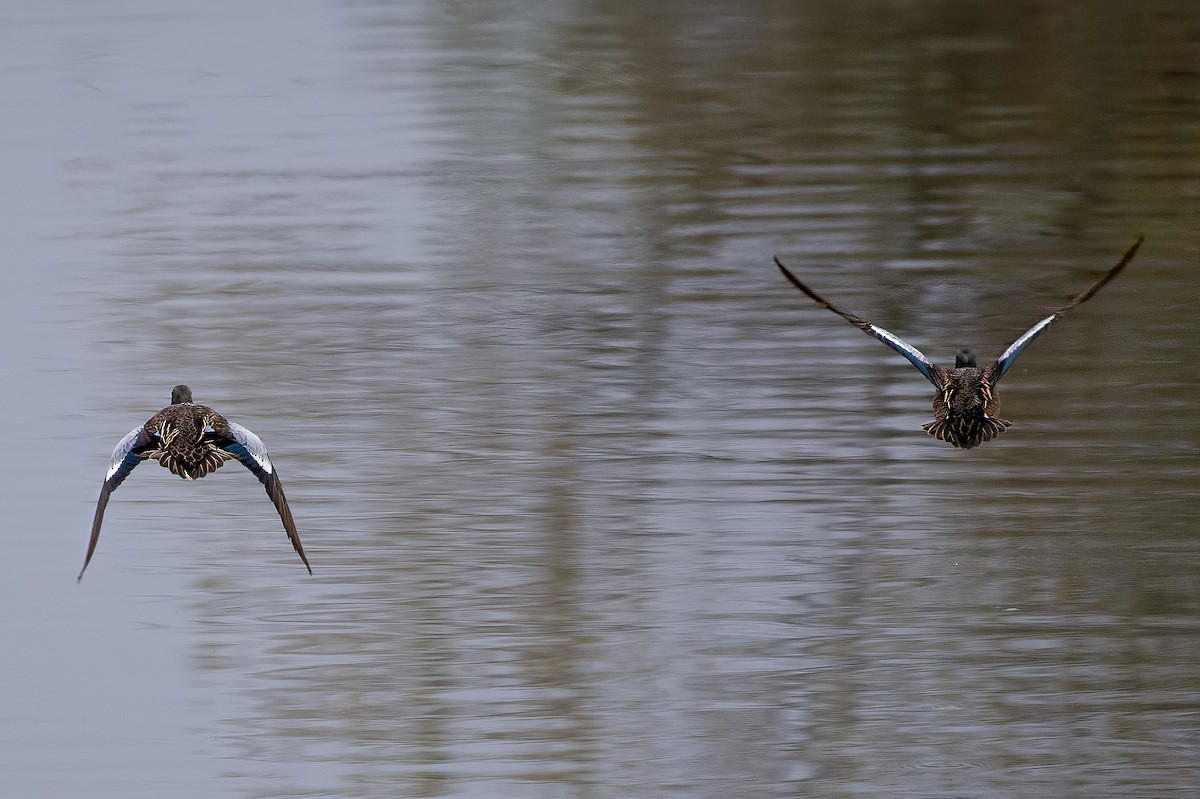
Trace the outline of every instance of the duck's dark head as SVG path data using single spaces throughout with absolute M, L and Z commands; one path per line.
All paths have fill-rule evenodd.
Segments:
M 186 385 L 181 384 L 174 387 L 171 394 L 171 404 L 192 403 L 193 401 L 191 389 Z
M 969 348 L 962 348 L 956 353 L 955 360 L 955 368 L 962 368 L 967 367 L 974 368 L 977 366 L 975 353 Z

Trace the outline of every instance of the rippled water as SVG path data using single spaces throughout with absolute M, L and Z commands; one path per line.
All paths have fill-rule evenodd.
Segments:
M 11 114 L 0 132 L 7 237 L 3 411 L 12 457 L 1 467 L 7 513 L 0 732 L 0 795 L 30 797 L 597 797 L 1186 797 L 1200 784 L 1200 554 L 1195 507 L 1200 481 L 1195 258 L 1200 250 L 1200 19 L 1189 4 L 1164 0 L 1095 10 L 946 3 L 914 7 L 733 3 L 574 5 L 405 3 L 14 3 L 0 14 L 0 94 Z M 944 360 L 965 344 L 988 357 L 1114 262 L 1139 230 L 1147 241 L 1131 268 L 1024 353 L 999 389 L 1012 430 L 980 449 L 959 452 L 922 434 L 933 392 L 905 361 L 793 291 L 770 263 L 776 253 L 821 292 Z M 144 465 L 113 496 L 95 561 L 74 586 L 107 454 L 120 436 L 162 407 L 176 382 L 266 440 L 287 489 L 315 574 L 305 574 L 260 486 L 235 464 L 194 485 Z

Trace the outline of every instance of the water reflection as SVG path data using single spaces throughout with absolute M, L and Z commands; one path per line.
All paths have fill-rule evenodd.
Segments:
M 77 220 L 107 256 L 106 286 L 70 294 L 82 318 L 96 318 L 90 383 L 105 415 L 145 405 L 180 381 L 270 442 L 316 575 L 307 580 L 253 481 L 214 476 L 199 486 L 147 479 L 107 521 L 103 569 L 133 580 L 152 572 L 182 604 L 195 739 L 216 741 L 215 782 L 232 795 L 445 796 L 1186 796 L 1196 783 L 1197 580 L 1193 503 L 1199 442 L 1190 364 L 1200 347 L 1189 313 L 1198 291 L 1184 268 L 1193 216 L 1200 92 L 1192 30 L 1167 0 L 1148 3 L 1137 26 L 1069 7 L 857 9 L 835 4 L 663 4 L 530 9 L 523 4 L 301 3 L 286 18 L 259 8 L 232 22 L 214 8 L 63 22 L 63 41 L 88 42 L 104 57 L 70 61 L 70 80 L 96 87 L 80 114 L 105 123 L 109 138 L 70 145 L 67 174 L 94 209 Z M 1006 377 L 1004 403 L 1017 425 L 1002 439 L 964 455 L 924 436 L 930 392 L 896 356 L 805 303 L 770 266 L 772 252 L 802 264 L 824 291 L 942 360 L 965 343 L 990 354 L 1111 261 L 1138 228 L 1148 243 L 1124 277 L 1037 342 Z

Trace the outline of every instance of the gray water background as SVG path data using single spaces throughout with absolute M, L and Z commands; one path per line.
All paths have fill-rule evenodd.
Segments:
M 8 797 L 1033 797 L 1194 797 L 1200 789 L 1200 414 L 1197 410 L 1200 225 L 1200 13 L 1194 3 L 808 3 L 52 2 L 13 0 L 0 9 L 0 196 L 4 553 L 0 567 L 0 795 Z M 964 344 L 990 355 L 1112 263 L 1139 230 L 1147 242 L 1127 272 L 1031 346 L 1000 386 L 1008 434 L 963 453 L 923 435 L 932 389 L 904 360 L 794 292 L 770 263 L 777 252 L 814 286 L 943 361 Z M 257 481 L 233 464 L 195 485 L 144 465 L 114 494 L 96 559 L 76 586 L 99 482 L 116 440 L 161 407 L 176 382 L 265 439 L 282 477 L 316 574 L 305 574 Z

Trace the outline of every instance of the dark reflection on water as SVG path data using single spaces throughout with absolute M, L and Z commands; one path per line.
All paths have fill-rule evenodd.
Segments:
M 1045 5 L 848 9 L 838 4 L 672 4 L 536 9 L 523 4 L 301 3 L 286 20 L 259 9 L 235 26 L 212 10 L 70 22 L 69 35 L 105 54 L 69 69 L 103 98 L 79 113 L 110 126 L 113 138 L 72 148 L 66 175 L 104 213 L 81 220 L 110 262 L 112 286 L 74 293 L 81 314 L 96 317 L 91 410 L 140 422 L 178 379 L 267 441 L 285 481 L 316 575 L 306 579 L 256 483 L 227 469 L 196 487 L 139 472 L 115 500 L 96 568 L 136 581 L 144 567 L 167 573 L 182 604 L 196 739 L 216 741 L 215 783 L 239 796 L 1189 796 L 1196 784 L 1200 627 L 1194 500 L 1198 486 L 1194 282 L 1200 29 L 1185 5 L 1161 1 L 1102 14 Z M 981 449 L 960 453 L 923 436 L 932 392 L 905 362 L 794 293 L 770 265 L 776 251 L 830 296 L 943 359 L 965 343 L 991 355 L 1114 260 L 1139 229 L 1148 241 L 1131 270 L 1024 353 L 1001 387 L 1010 433 Z M 146 523 L 162 532 L 128 541 Z

